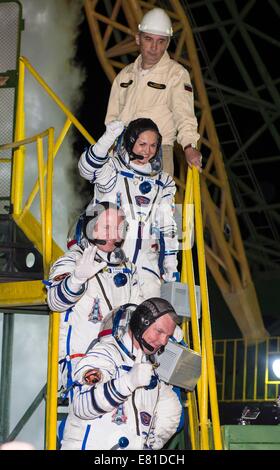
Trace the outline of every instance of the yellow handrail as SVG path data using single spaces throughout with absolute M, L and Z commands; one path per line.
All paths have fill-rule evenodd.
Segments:
M 58 355 L 60 315 L 58 312 L 51 312 L 49 319 L 49 332 L 48 355 L 48 367 L 47 390 L 46 413 L 46 450 L 56 450 L 57 409 L 57 401 L 58 379 Z
M 60 147 L 71 125 L 71 120 L 67 119 L 55 143 L 54 142 L 52 143 L 53 149 L 53 158 L 55 158 Z M 35 198 L 38 192 L 39 188 L 39 181 L 38 178 L 32 189 L 29 196 L 19 217 L 20 219 L 24 217 L 25 213 L 30 209 L 31 205 Z M 43 172 L 44 177 L 45 177 L 47 170 L 47 168 L 45 164 L 44 166 L 44 174 Z M 54 138 L 53 136 L 52 141 Z
M 39 139 L 41 139 L 49 135 L 49 129 L 47 129 L 44 131 L 39 133 L 34 135 L 35 136 L 30 137 L 17 141 L 11 143 L 3 144 L 0 145 L 0 151 L 12 149 L 16 149 L 22 146 L 32 143 L 36 142 Z
M 53 139 L 54 129 L 50 128 L 35 135 L 12 143 L 0 145 L 0 150 L 16 149 L 15 152 L 21 152 L 21 148 L 26 145 L 36 142 L 37 146 L 38 174 L 39 185 L 40 211 L 42 231 L 42 251 L 44 270 L 44 274 L 47 275 L 52 257 L 52 223 L 51 204 L 52 190 L 53 146 Z M 17 153 L 17 158 L 21 159 L 20 164 L 15 163 L 14 168 L 14 182 L 18 179 L 24 180 L 24 174 L 23 176 L 24 167 L 21 154 Z M 47 168 L 48 168 L 46 190 L 45 192 L 44 177 L 44 166 L 43 143 L 43 139 L 47 136 L 48 145 Z M 22 200 L 18 195 L 17 190 L 20 194 L 23 189 L 23 183 L 20 184 L 15 191 L 15 196 L 14 200 L 19 210 L 20 209 Z M 18 214 L 12 214 L 16 216 Z
M 20 64 L 25 65 L 26 67 L 37 81 L 63 112 L 71 122 L 90 143 L 94 143 L 94 139 L 86 130 L 78 120 L 71 112 L 62 101 L 39 74 L 25 57 L 19 57 Z
M 40 210 L 41 215 L 42 235 L 42 243 L 43 257 L 44 269 L 44 273 L 46 272 L 45 257 L 45 231 L 46 227 L 45 220 L 45 212 L 44 208 L 45 196 L 44 179 L 43 175 L 44 159 L 43 146 L 43 142 L 41 137 L 40 136 L 37 140 L 37 154 L 38 166 L 39 188 Z
M 198 420 L 196 423 L 194 409 L 195 403 L 194 396 L 188 393 L 189 406 L 190 428 L 190 432 L 192 447 L 198 449 L 205 450 L 209 450 L 209 431 L 208 408 L 208 386 L 210 390 L 211 415 L 213 422 L 214 445 L 215 449 L 222 449 L 222 443 L 218 409 L 212 341 L 206 272 L 203 235 L 199 181 L 198 171 L 195 169 L 189 169 L 187 179 L 183 212 L 183 250 L 182 271 L 181 280 L 188 284 L 190 310 L 191 314 L 192 342 L 194 350 L 202 354 L 202 370 L 201 377 L 197 386 L 197 397 L 198 409 L 197 416 Z M 200 335 L 197 309 L 192 254 L 192 247 L 194 236 L 194 228 L 195 228 L 198 258 L 200 284 L 202 304 L 202 331 Z M 196 429 L 200 429 L 200 435 L 199 444 L 195 439 L 196 433 Z
M 86 130 L 73 114 L 69 110 L 62 101 L 48 85 L 25 57 L 20 57 L 19 62 L 19 72 L 18 93 L 16 114 L 15 141 L 24 141 L 24 89 L 25 69 L 26 67 L 39 84 L 54 101 L 67 117 L 66 121 L 56 141 L 53 145 L 53 158 L 55 157 L 72 123 L 86 139 L 91 144 L 95 142 L 92 136 Z M 14 159 L 12 179 L 12 192 L 13 214 L 21 219 L 29 209 L 39 189 L 39 180 L 37 180 L 23 209 L 22 208 L 23 185 L 24 179 L 24 170 L 25 150 L 23 145 L 19 146 L 14 154 Z M 47 172 L 44 164 L 43 178 Z
M 11 189 L 11 200 L 13 208 L 13 214 L 18 215 L 21 211 L 22 198 L 23 194 L 24 174 L 24 160 L 25 152 L 24 148 L 20 147 L 15 151 L 13 158 L 12 186 Z M 19 63 L 19 69 L 18 92 L 16 112 L 15 133 L 15 140 L 16 142 L 24 139 L 25 134 L 24 125 L 24 87 L 25 71 L 23 63 Z
M 209 376 L 209 387 L 210 397 L 211 413 L 213 425 L 213 430 L 214 446 L 216 450 L 222 449 L 222 441 L 219 416 L 216 384 L 212 337 L 210 315 L 206 270 L 205 253 L 203 235 L 203 226 L 201 208 L 201 200 L 198 169 L 193 168 L 193 180 L 194 196 L 195 216 L 196 238 L 200 285 L 201 291 L 202 313 L 202 323 L 207 363 L 207 372 Z
M 192 337 L 193 341 L 193 347 L 196 352 L 201 353 L 200 335 L 199 333 L 198 316 L 196 304 L 195 285 L 194 278 L 192 254 L 192 248 L 194 228 L 193 191 L 193 184 L 192 171 L 191 168 L 188 172 L 183 209 L 183 247 L 182 245 L 183 252 L 182 263 L 181 282 L 188 284 L 190 310 L 191 314 Z M 194 401 L 192 400 L 189 407 L 189 413 L 192 446 L 195 445 L 197 449 L 197 443 L 194 438 L 195 434 L 195 428 L 198 428 L 199 423 L 195 422 L 193 409 L 194 405 Z M 201 379 L 200 379 L 197 386 L 198 390 L 198 406 L 201 413 Z M 189 338 L 185 338 L 186 342 L 189 342 Z
M 52 261 L 52 199 L 53 193 L 52 189 L 53 185 L 53 172 L 54 138 L 54 129 L 50 127 L 49 136 L 48 146 L 47 169 L 46 194 L 45 217 L 46 222 L 45 233 L 45 265 L 47 271 Z

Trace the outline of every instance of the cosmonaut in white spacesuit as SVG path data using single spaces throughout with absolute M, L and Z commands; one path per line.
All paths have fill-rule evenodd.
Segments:
M 108 202 L 103 202 L 88 209 L 84 218 L 79 243 L 75 243 L 70 250 L 57 260 L 51 268 L 48 284 L 48 303 L 51 310 L 61 312 L 59 348 L 59 357 L 63 389 L 70 389 L 70 397 L 73 397 L 72 382 L 72 374 L 73 364 L 82 357 L 91 343 L 98 335 L 101 323 L 105 316 L 114 308 L 128 302 L 132 302 L 137 304 L 143 300 L 139 286 L 138 278 L 135 266 L 126 259 L 122 246 L 127 230 L 127 223 L 123 211 L 113 204 Z
M 128 223 L 128 232 L 123 247 L 127 257 L 137 266 L 140 283 L 144 297 L 160 296 L 161 277 L 167 282 L 178 280 L 177 265 L 177 256 L 178 246 L 177 229 L 174 217 L 174 197 L 176 190 L 175 183 L 172 177 L 162 171 L 161 144 L 161 136 L 156 125 L 151 119 L 140 118 L 131 122 L 125 130 L 122 122 L 116 121 L 109 123 L 106 127 L 106 131 L 96 144 L 92 146 L 81 155 L 79 163 L 79 170 L 81 175 L 94 184 L 94 196 L 91 205 L 106 199 L 112 201 L 125 212 Z M 118 136 L 120 136 L 112 157 L 108 153 Z
M 173 307 L 168 301 L 158 298 L 147 299 L 136 307 L 130 304 L 120 307 L 107 316 L 101 329 L 99 339 L 85 357 L 78 362 L 74 374 L 74 396 L 67 419 L 62 442 L 61 450 L 120 449 L 161 449 L 176 431 L 180 418 L 182 408 L 179 400 L 171 385 L 168 385 L 160 380 L 156 372 L 154 354 L 162 350 L 174 332 L 178 317 Z

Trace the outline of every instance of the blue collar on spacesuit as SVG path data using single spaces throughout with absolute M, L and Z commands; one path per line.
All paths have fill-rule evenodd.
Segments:
M 115 339 L 118 345 L 127 356 L 134 361 L 135 360 L 135 356 L 129 351 L 125 345 L 119 338 L 118 330 L 120 323 L 122 317 L 124 313 L 129 306 L 135 306 L 135 304 L 128 303 L 120 307 L 118 311 L 117 311 L 113 321 L 112 330 L 112 335 Z
M 135 359 L 135 355 L 127 349 L 127 348 L 122 341 L 116 338 L 115 339 L 118 345 L 127 356 L 134 361 Z

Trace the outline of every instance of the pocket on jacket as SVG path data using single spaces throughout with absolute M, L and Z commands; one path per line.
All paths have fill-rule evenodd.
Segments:
M 168 104 L 167 103 L 167 88 L 165 84 L 160 82 L 148 81 L 145 86 L 143 92 L 141 99 L 141 107 L 144 109 L 148 109 L 152 107 L 160 106 Z
M 126 80 L 121 82 L 120 84 L 119 93 L 119 99 L 120 109 L 121 111 L 124 107 L 126 103 L 129 91 L 132 89 L 133 84 L 133 80 L 131 78 L 130 80 Z

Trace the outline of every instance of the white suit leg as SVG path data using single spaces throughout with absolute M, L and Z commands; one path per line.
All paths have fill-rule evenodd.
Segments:
M 160 297 L 161 287 L 161 282 L 159 276 L 154 272 L 148 270 L 144 268 L 141 268 L 139 273 L 140 287 L 142 291 L 144 300 L 154 297 Z

